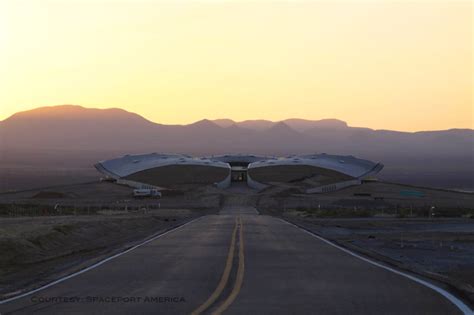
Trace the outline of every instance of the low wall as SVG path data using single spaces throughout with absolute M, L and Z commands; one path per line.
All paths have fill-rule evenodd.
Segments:
M 325 193 L 333 191 L 336 191 L 344 188 L 361 184 L 361 180 L 357 179 L 353 179 L 355 180 L 352 180 L 341 182 L 336 183 L 328 185 L 321 186 L 314 188 L 308 189 L 307 188 L 306 193 L 310 194 L 315 193 Z
M 132 188 L 139 189 L 161 189 L 160 187 L 156 186 L 129 180 L 123 179 L 117 179 L 116 183 L 119 184 L 128 186 Z
M 247 185 L 252 188 L 257 190 L 261 190 L 268 187 L 268 185 L 263 184 L 254 180 L 250 177 L 249 173 L 247 173 Z
M 219 188 L 223 189 L 228 188 L 231 184 L 231 174 L 229 174 L 223 181 L 216 183 L 216 186 Z

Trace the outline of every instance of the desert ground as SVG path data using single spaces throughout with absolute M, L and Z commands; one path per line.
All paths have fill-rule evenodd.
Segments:
M 263 214 L 285 219 L 343 246 L 389 265 L 406 270 L 441 283 L 470 303 L 474 302 L 474 194 L 377 182 L 373 182 L 331 193 L 305 196 L 292 186 L 278 186 L 258 192 L 248 188 L 243 184 L 235 184 L 225 191 L 211 186 L 186 188 L 164 191 L 161 199 L 133 199 L 131 188 L 113 183 L 94 180 L 86 183 L 50 186 L 44 188 L 0 193 L 0 248 L 3 254 L 0 259 L 0 293 L 2 298 L 7 298 L 27 288 L 33 288 L 66 274 L 79 270 L 99 260 L 130 247 L 140 241 L 201 216 L 219 213 L 220 209 L 235 209 L 251 207 Z

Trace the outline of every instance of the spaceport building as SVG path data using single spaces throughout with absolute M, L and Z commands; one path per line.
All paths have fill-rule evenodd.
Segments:
M 174 189 L 178 187 L 202 185 L 212 185 L 222 188 L 227 188 L 234 182 L 243 182 L 253 189 L 261 190 L 273 185 L 295 185 L 301 188 L 306 193 L 321 193 L 339 190 L 346 187 L 360 184 L 365 179 L 372 178 L 383 168 L 382 164 L 350 156 L 324 154 L 298 155 L 282 157 L 237 154 L 219 155 L 203 157 L 196 157 L 180 154 L 168 154 L 153 153 L 137 155 L 126 155 L 118 158 L 102 161 L 94 166 L 107 177 L 136 188 L 151 188 Z

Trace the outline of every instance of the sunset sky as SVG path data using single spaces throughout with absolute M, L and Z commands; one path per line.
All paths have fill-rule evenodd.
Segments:
M 261 119 L 277 120 L 296 117 L 310 119 L 339 118 L 354 126 L 411 131 L 456 128 L 473 128 L 473 5 L 471 1 L 384 1 L 191 1 L 82 0 L 0 0 L 0 121 L 16 112 L 46 105 L 73 104 L 99 108 L 118 107 L 137 113 L 153 121 L 163 123 L 190 123 L 204 118 Z

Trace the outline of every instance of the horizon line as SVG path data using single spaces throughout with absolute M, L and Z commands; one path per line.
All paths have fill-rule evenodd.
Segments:
M 431 132 L 438 131 L 461 130 L 470 130 L 474 131 L 474 128 L 466 127 L 452 127 L 445 129 L 441 129 L 417 130 L 413 131 L 409 130 L 387 129 L 383 128 L 379 129 L 365 126 L 353 126 L 348 121 L 338 118 L 331 117 L 329 118 L 316 118 L 316 119 L 292 117 L 286 118 L 279 120 L 275 120 L 263 118 L 254 118 L 241 120 L 237 120 L 227 117 L 216 118 L 212 119 L 206 117 L 186 123 L 164 123 L 155 121 L 148 118 L 142 114 L 119 107 L 92 107 L 76 104 L 58 104 L 56 105 L 48 105 L 33 107 L 29 109 L 18 111 L 0 120 L 0 123 L 4 122 L 9 119 L 18 114 L 35 111 L 36 110 L 48 108 L 69 107 L 75 107 L 90 110 L 99 110 L 103 111 L 108 110 L 120 110 L 128 113 L 137 115 L 150 122 L 156 124 L 168 126 L 188 126 L 203 121 L 210 121 L 222 128 L 226 128 L 231 126 L 221 126 L 214 121 L 221 120 L 228 120 L 232 121 L 234 125 L 245 122 L 254 121 L 263 121 L 273 123 L 284 123 L 288 120 L 298 120 L 316 122 L 318 121 L 333 120 L 345 123 L 348 128 L 363 128 L 375 131 L 389 131 L 405 133 Z

